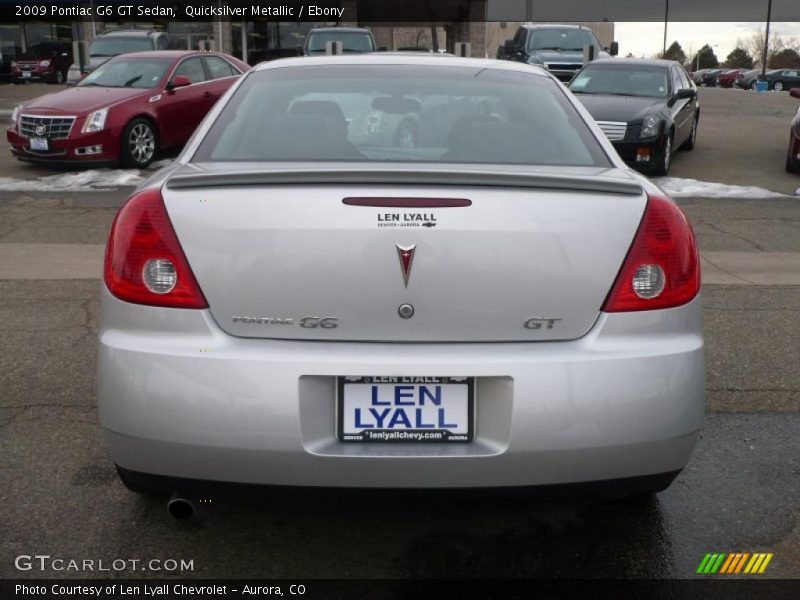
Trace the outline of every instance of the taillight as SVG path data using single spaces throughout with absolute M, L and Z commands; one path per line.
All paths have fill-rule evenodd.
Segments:
M 202 309 L 208 306 L 183 252 L 169 218 L 159 189 L 146 189 L 132 196 L 120 210 L 115 219 L 108 242 L 105 259 L 104 274 L 105 283 L 111 293 L 119 299 L 129 302 L 154 306 Z
M 700 271 L 698 250 L 691 225 L 679 207 L 666 198 L 658 196 L 649 196 L 645 212 L 629 252 L 602 309 L 606 312 L 640 311 L 676 307 L 687 303 L 697 296 L 700 288 Z

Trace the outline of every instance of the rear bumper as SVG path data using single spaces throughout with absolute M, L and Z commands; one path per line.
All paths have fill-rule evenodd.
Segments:
M 150 308 L 123 303 L 104 292 L 98 368 L 98 408 L 116 464 L 134 472 L 197 480 L 296 486 L 363 487 L 478 487 L 533 486 L 609 480 L 677 472 L 686 466 L 704 415 L 704 375 L 699 298 L 681 308 L 646 313 L 602 314 L 590 334 L 573 342 L 486 344 L 378 344 L 241 339 L 222 333 L 208 312 Z M 342 444 L 335 440 L 334 376 L 338 375 L 424 375 L 477 376 L 475 440 L 468 444 Z

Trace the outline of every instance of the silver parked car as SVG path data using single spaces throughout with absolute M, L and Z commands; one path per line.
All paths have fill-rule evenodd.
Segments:
M 291 59 L 264 63 L 243 76 L 212 109 L 175 164 L 142 186 L 118 212 L 106 250 L 98 372 L 99 414 L 123 482 L 135 490 L 186 491 L 208 482 L 379 488 L 525 486 L 610 481 L 624 494 L 663 490 L 688 462 L 704 416 L 704 372 L 698 253 L 692 229 L 684 214 L 659 188 L 627 168 L 585 109 L 546 71 L 518 63 L 436 56 L 363 55 Z M 391 135 L 368 141 L 348 130 L 365 113 L 413 114 L 420 135 L 412 146 Z M 458 105 L 455 118 L 441 107 Z

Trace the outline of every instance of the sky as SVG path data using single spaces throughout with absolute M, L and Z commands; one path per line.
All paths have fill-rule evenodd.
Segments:
M 668 22 L 667 35 L 667 48 L 674 41 L 678 41 L 687 55 L 693 55 L 705 44 L 718 45 L 712 49 L 721 61 L 735 48 L 737 38 L 747 38 L 760 28 L 764 29 L 764 23 L 732 22 L 701 23 L 697 22 Z M 615 38 L 619 43 L 621 57 L 631 52 L 636 56 L 652 57 L 663 49 L 664 22 L 615 22 Z M 783 36 L 800 36 L 800 22 L 782 22 L 770 24 L 771 35 L 776 32 Z

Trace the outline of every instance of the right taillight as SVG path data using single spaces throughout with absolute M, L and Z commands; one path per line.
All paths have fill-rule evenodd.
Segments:
M 606 312 L 638 311 L 671 308 L 685 304 L 695 298 L 700 288 L 700 273 L 699 258 L 695 237 L 690 223 L 678 206 L 665 197 L 650 195 L 641 223 L 621 269 L 602 309 Z
M 149 188 L 134 194 L 120 210 L 112 226 L 105 257 L 104 278 L 109 291 L 119 299 L 129 302 L 154 306 L 197 309 L 207 308 L 207 302 L 194 276 L 178 240 L 169 218 L 159 189 Z

